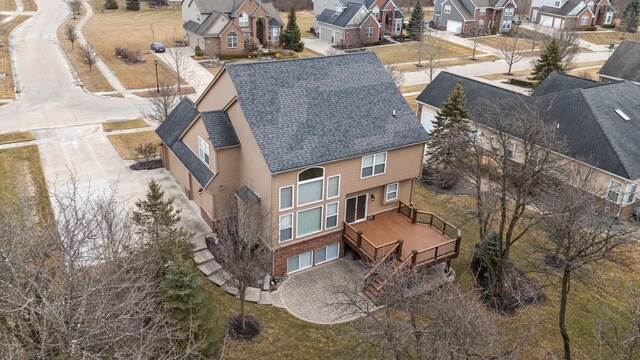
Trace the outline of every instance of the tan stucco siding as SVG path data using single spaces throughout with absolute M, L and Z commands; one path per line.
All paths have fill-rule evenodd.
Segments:
M 213 145 L 209 139 L 207 131 L 201 118 L 199 116 L 194 123 L 187 130 L 184 134 L 181 139 L 197 157 L 199 154 L 199 144 L 198 139 L 199 137 L 206 141 L 209 147 L 210 161 L 209 168 L 215 173 L 217 173 L 217 169 L 214 148 L 213 150 Z
M 240 169 L 238 165 L 241 161 L 240 156 L 240 147 L 235 147 L 216 150 L 217 165 L 221 170 L 213 180 L 208 188 L 214 194 L 214 205 L 215 211 L 212 210 L 212 215 L 216 218 L 225 216 L 232 201 L 234 201 L 234 191 L 242 185 L 240 181 Z
M 224 72 L 219 75 L 217 80 L 212 84 L 210 89 L 198 100 L 197 106 L 197 110 L 201 112 L 217 110 L 222 110 L 233 98 L 237 96 L 237 93 L 230 77 L 226 71 L 222 70 Z

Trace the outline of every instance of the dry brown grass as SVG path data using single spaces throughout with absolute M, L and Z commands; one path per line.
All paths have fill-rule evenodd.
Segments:
M 315 27 L 315 21 L 314 16 L 312 11 L 308 10 L 302 10 L 296 12 L 296 21 L 300 30 L 301 36 L 303 38 L 313 38 L 316 36 L 309 31 L 311 27 Z M 288 12 L 279 12 L 280 17 L 283 22 L 285 27 L 288 22 Z
M 588 62 L 582 62 L 573 64 L 570 66 L 569 66 L 568 70 L 587 67 L 602 66 L 607 61 L 590 61 Z
M 400 92 L 404 94 L 409 93 L 417 92 L 420 91 L 420 92 L 425 89 L 426 85 L 427 84 L 416 84 L 418 85 L 402 86 L 399 88 Z
M 141 119 L 135 120 L 117 121 L 107 122 L 103 123 L 102 127 L 104 132 L 109 132 L 113 131 L 120 130 L 149 127 L 149 124 L 145 120 Z
M 10 133 L 0 134 L 0 144 L 5 144 L 22 142 L 35 140 L 35 138 L 32 134 L 31 132 L 12 132 L 14 133 Z
M 135 91 L 134 93 L 135 95 L 140 97 L 147 98 L 155 97 L 156 95 L 156 90 L 155 85 L 151 90 L 141 91 Z M 192 87 L 188 86 L 182 86 L 181 89 L 181 94 L 184 95 L 194 94 L 196 90 Z
M 472 64 L 482 62 L 486 62 L 491 61 L 500 60 L 500 57 L 493 55 L 484 56 L 478 57 L 474 60 L 469 57 L 465 57 L 456 59 L 437 61 L 438 66 L 446 68 L 447 67 Z M 397 71 L 403 72 L 407 72 L 418 71 L 424 68 L 419 67 L 415 64 L 409 64 L 405 65 L 397 66 Z
M 511 40 L 503 35 L 499 35 L 495 36 L 478 38 L 479 43 L 490 47 L 496 49 L 500 49 L 504 40 Z M 531 51 L 533 43 L 533 41 L 525 38 L 520 38 L 517 43 L 517 50 L 527 50 Z M 535 49 L 540 49 L 543 45 L 542 41 L 537 41 Z M 525 56 L 529 56 L 526 53 Z
M 500 80 L 504 79 L 515 78 L 526 77 L 530 75 L 532 71 L 531 69 L 525 69 L 527 70 L 513 71 L 512 70 L 512 74 L 508 75 L 504 73 L 491 74 L 480 76 L 481 77 L 488 80 Z
M 24 8 L 24 11 L 37 11 L 37 6 L 34 0 L 21 0 L 22 3 Z
M 322 54 L 312 50 L 305 47 L 303 51 L 299 53 L 297 53 L 299 57 L 303 58 L 306 57 L 312 57 L 325 56 Z
M 416 99 L 418 95 L 412 95 L 410 96 L 406 96 L 404 97 L 407 102 L 415 114 L 416 112 L 417 114 L 417 106 Z
M 100 71 L 94 66 L 90 73 L 88 66 L 82 62 L 79 48 L 80 46 L 77 41 L 74 45 L 75 49 L 71 47 L 71 43 L 66 38 L 65 33 L 65 29 L 67 25 L 75 26 L 78 20 L 68 19 L 58 28 L 57 35 L 58 40 L 62 48 L 73 65 L 75 71 L 86 89 L 91 92 L 105 92 L 114 91 L 113 87 Z
M 601 68 L 599 67 L 594 67 L 596 68 L 580 69 L 569 71 L 567 74 L 571 75 L 585 78 L 591 80 L 598 80 L 598 75 L 597 75 Z
M 160 138 L 156 135 L 155 131 L 142 131 L 132 133 L 113 135 L 107 137 L 118 153 L 124 160 L 133 160 L 134 158 L 133 153 L 136 147 L 140 144 L 145 144 L 150 142 L 160 144 Z
M 0 11 L 16 11 L 16 4 L 14 0 L 0 0 Z
M 7 46 L 9 37 L 11 33 L 16 27 L 29 18 L 29 16 L 18 16 L 7 23 L 0 26 L 0 44 L 4 45 L 0 49 L 0 72 L 6 73 L 6 76 L 0 80 L 0 98 L 11 99 L 15 99 L 14 85 L 13 81 L 9 47 Z
M 579 38 L 590 43 L 600 45 L 608 45 L 612 43 L 617 44 L 622 43 L 622 32 L 618 31 L 598 31 L 594 32 L 581 32 L 577 34 Z M 625 40 L 640 41 L 640 33 L 633 34 L 627 33 L 625 36 Z
M 381 46 L 373 48 L 372 50 L 383 64 L 418 62 L 418 43 L 412 41 L 394 45 Z M 444 40 L 440 39 L 441 46 L 445 49 L 435 58 L 440 59 L 463 57 L 470 56 L 472 53 L 472 49 Z M 476 50 L 476 55 L 484 54 L 484 53 Z M 422 54 L 423 60 L 427 56 Z
M 116 10 L 105 10 L 104 13 L 94 10 L 94 15 L 84 26 L 83 33 L 107 66 L 112 70 L 123 85 L 129 89 L 141 89 L 152 88 L 156 86 L 155 68 L 153 62 L 155 57 L 149 50 L 149 45 L 154 41 L 161 41 L 167 46 L 171 45 L 174 39 L 182 39 L 182 22 L 180 9 L 161 10 L 150 9 L 146 3 L 141 3 L 141 11 L 125 11 L 124 1 L 119 0 L 120 9 Z M 140 51 L 146 63 L 131 65 L 126 63 L 121 59 L 115 56 L 115 46 Z M 158 65 L 160 80 L 168 82 L 175 82 L 175 73 L 163 62 L 159 60 Z M 75 67 L 81 66 L 74 63 Z

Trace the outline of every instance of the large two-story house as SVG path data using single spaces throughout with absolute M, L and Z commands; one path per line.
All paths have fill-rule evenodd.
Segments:
M 534 22 L 548 27 L 560 29 L 578 29 L 594 25 L 607 25 L 613 23 L 614 9 L 608 0 L 532 0 L 530 19 Z
M 434 1 L 433 24 L 435 28 L 459 34 L 475 34 L 477 29 L 478 33 L 489 33 L 494 26 L 499 32 L 507 32 L 511 29 L 517 5 L 514 0 L 438 0 Z
M 629 81 L 622 81 L 603 85 L 593 81 L 557 73 L 553 73 L 541 84 L 531 96 L 525 95 L 473 79 L 463 77 L 442 71 L 417 98 L 419 119 L 425 128 L 431 128 L 437 112 L 459 81 L 464 88 L 472 126 L 478 130 L 477 137 L 489 136 L 493 131 L 481 115 L 486 106 L 484 99 L 499 99 L 506 104 L 530 103 L 537 108 L 547 109 L 543 114 L 545 122 L 555 129 L 557 136 L 566 139 L 566 145 L 558 155 L 564 166 L 587 170 L 594 175 L 594 182 L 589 189 L 582 189 L 600 197 L 609 211 L 623 218 L 630 217 L 637 204 L 637 189 L 640 183 L 640 109 L 640 87 Z M 511 135 L 507 157 L 517 162 L 522 162 L 524 150 L 516 133 Z
M 333 44 L 347 47 L 363 45 L 381 40 L 385 35 L 396 36 L 401 35 L 404 15 L 392 0 L 315 0 L 313 10 L 316 22 L 316 32 L 318 37 Z
M 212 56 L 223 54 L 237 54 L 245 52 L 245 43 L 251 39 L 258 45 L 266 47 L 276 47 L 280 45 L 280 35 L 282 31 L 283 23 L 273 5 L 269 3 L 264 3 L 260 0 L 183 0 L 181 5 L 185 34 L 188 44 L 193 48 L 199 46 L 205 54 Z
M 230 202 L 262 206 L 270 215 L 268 234 L 262 241 L 272 254 L 271 273 L 275 276 L 282 276 L 336 259 L 350 250 L 373 262 L 393 256 L 399 266 L 415 266 L 449 260 L 458 254 L 460 240 L 459 231 L 434 215 L 419 211 L 411 206 L 413 180 L 420 175 L 425 144 L 429 137 L 373 53 L 355 54 L 242 64 L 227 64 L 196 102 L 184 98 L 157 131 L 163 143 L 162 156 L 164 164 L 215 231 L 216 220 L 230 215 L 225 212 Z

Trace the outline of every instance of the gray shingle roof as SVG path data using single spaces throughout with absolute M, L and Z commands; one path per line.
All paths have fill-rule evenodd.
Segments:
M 266 161 L 272 173 L 358 156 L 369 153 L 426 142 L 429 137 L 375 55 L 367 52 L 354 54 L 228 65 L 227 69 L 236 90 L 239 104 Z M 394 109 L 396 116 L 391 116 Z
M 191 100 L 186 97 L 184 97 L 169 115 L 165 121 L 156 129 L 156 132 L 161 139 L 171 150 L 187 169 L 196 179 L 201 186 L 206 186 L 215 174 L 192 152 L 184 142 L 180 140 L 180 136 L 188 127 L 198 114 L 198 112 Z
M 209 14 L 201 24 L 190 20 L 183 24 L 184 29 L 195 33 L 204 37 L 214 24 L 218 18 L 224 14 L 230 14 L 237 10 L 244 2 L 244 0 L 193 0 L 202 14 Z M 261 6 L 266 11 L 269 16 L 269 22 L 270 26 L 283 26 L 284 24 L 280 18 L 278 12 L 271 3 L 263 3 L 259 0 L 255 0 L 257 4 Z
M 204 112 L 200 114 L 206 129 L 209 137 L 215 148 L 221 148 L 238 145 L 240 144 L 239 140 L 231 122 L 226 112 L 219 110 L 214 111 Z
M 553 93 L 579 88 L 587 88 L 598 85 L 598 82 L 583 78 L 568 75 L 560 73 L 554 71 L 540 84 L 532 94 L 533 97 L 542 96 Z
M 260 201 L 260 197 L 251 189 L 248 186 L 244 185 L 243 186 L 237 189 L 234 193 L 243 203 L 247 205 L 251 205 L 256 203 Z
M 359 10 L 366 11 L 361 4 L 349 3 L 346 8 L 342 12 L 338 13 L 334 10 L 326 9 L 319 15 L 318 15 L 316 20 L 319 22 L 325 23 L 339 27 L 344 28 L 348 26 L 350 21 L 357 15 Z
M 561 7 L 557 8 L 549 6 L 543 6 L 537 11 L 540 12 L 561 16 L 566 16 L 581 3 L 584 1 L 582 0 L 570 0 Z
M 207 18 L 201 24 L 194 21 L 189 20 L 183 24 L 183 28 L 188 31 L 190 31 L 199 35 L 204 36 L 206 35 L 210 28 L 214 25 L 216 21 L 222 14 L 215 12 L 207 16 Z
M 567 142 L 565 154 L 601 169 L 631 180 L 640 179 L 640 113 L 640 87 L 628 82 L 624 82 L 573 89 L 550 93 L 544 96 L 530 97 L 475 80 L 462 77 L 444 71 L 416 98 L 419 101 L 439 108 L 454 88 L 457 81 L 461 81 L 464 88 L 471 119 L 482 123 L 483 116 L 478 116 L 483 110 L 486 99 L 503 99 L 506 106 L 514 101 L 530 101 L 540 108 L 549 108 L 545 121 L 560 125 L 557 129 L 559 135 L 564 136 Z M 615 113 L 614 109 L 620 109 L 633 119 L 627 122 Z
M 341 5 L 346 7 L 349 3 L 353 3 L 363 5 L 368 9 L 372 6 L 375 1 L 376 0 L 338 0 L 341 4 Z
M 640 42 L 627 41 L 623 41 L 614 52 L 600 70 L 599 73 L 611 77 L 628 80 L 636 82 L 640 82 Z
M 262 6 L 265 11 L 269 16 L 269 25 L 274 26 L 278 25 L 283 26 L 285 25 L 281 18 L 280 17 L 278 12 L 271 3 L 262 3 Z

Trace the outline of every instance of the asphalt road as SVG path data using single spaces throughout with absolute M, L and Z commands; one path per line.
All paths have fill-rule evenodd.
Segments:
M 0 107 L 0 133 L 48 128 L 54 128 L 102 122 L 107 120 L 136 118 L 140 116 L 140 108 L 145 106 L 147 102 L 143 99 L 122 99 L 97 96 L 86 93 L 77 83 L 72 75 L 72 71 L 56 38 L 56 30 L 69 13 L 68 6 L 61 0 L 37 0 L 38 12 L 13 32 L 11 40 L 13 47 L 13 60 L 18 80 L 19 93 L 16 100 L 10 104 Z

